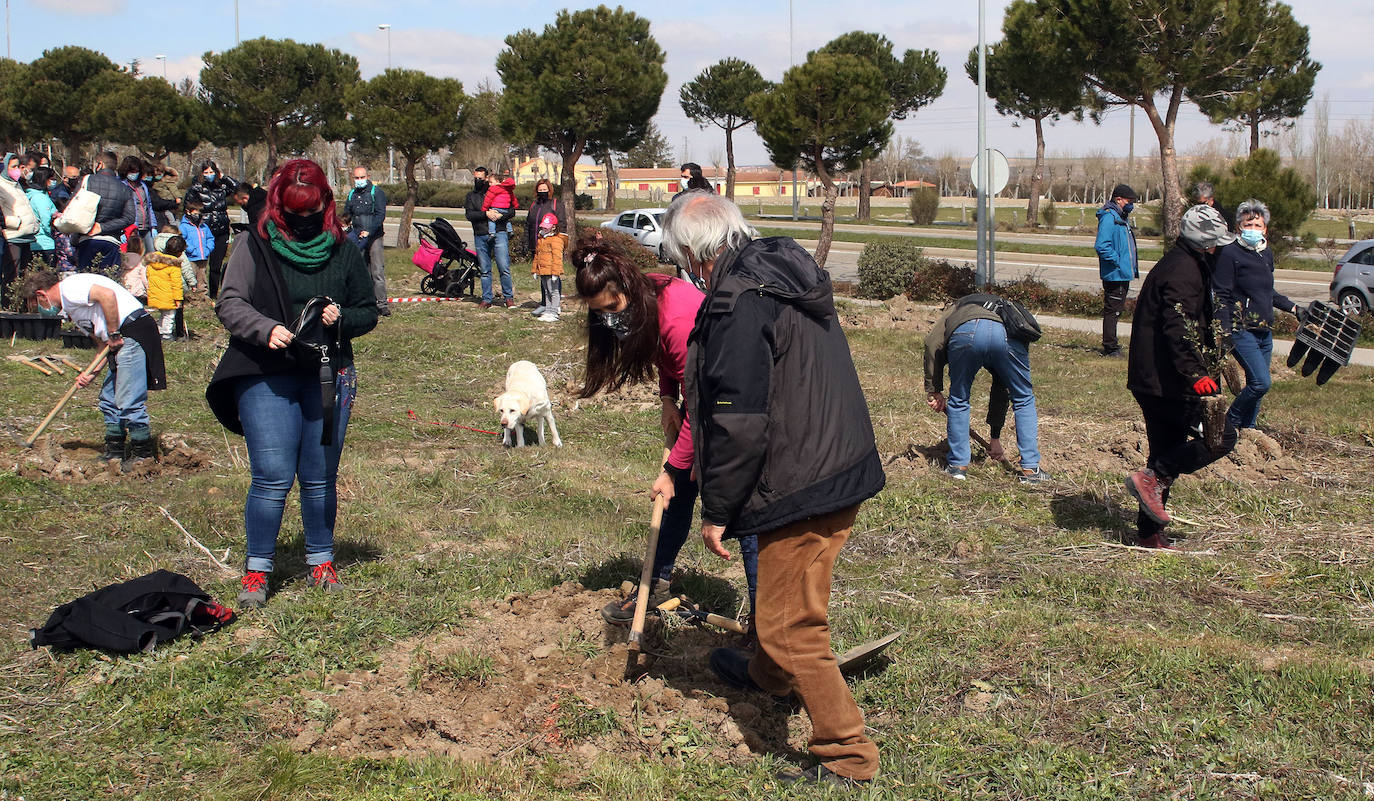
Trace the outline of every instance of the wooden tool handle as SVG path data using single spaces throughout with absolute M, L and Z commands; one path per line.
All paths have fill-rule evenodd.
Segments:
M 655 497 L 646 552 L 641 572 L 635 609 L 629 640 L 630 648 L 637 651 L 641 643 L 648 606 L 654 559 L 656 553 L 662 517 L 666 503 L 661 495 Z
M 707 623 L 738 634 L 746 634 L 746 629 L 738 620 L 711 613 L 706 613 L 703 618 Z
M 44 356 L 40 356 L 34 357 L 39 360 L 59 375 L 65 375 L 65 372 L 58 361 L 52 357 Z
M 109 351 L 109 346 L 105 345 L 96 355 L 86 369 L 81 372 L 71 386 L 35 430 L 23 443 L 24 447 L 32 447 L 34 442 L 71 399 L 80 387 L 78 383 L 82 377 L 99 371 L 103 365 Z
M 52 375 L 51 371 L 38 363 L 28 358 L 15 359 L 17 361 L 39 371 L 46 376 Z

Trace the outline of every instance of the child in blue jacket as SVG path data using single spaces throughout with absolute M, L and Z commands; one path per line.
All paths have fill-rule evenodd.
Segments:
M 196 286 L 205 286 L 206 272 L 209 257 L 215 246 L 214 235 L 202 219 L 203 205 L 189 198 L 185 202 L 185 212 L 179 224 L 180 233 L 186 244 L 185 257 L 191 261 L 195 268 Z

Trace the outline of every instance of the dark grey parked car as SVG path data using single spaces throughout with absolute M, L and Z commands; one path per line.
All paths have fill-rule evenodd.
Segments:
M 1367 239 L 1355 243 L 1337 262 L 1330 289 L 1331 300 L 1339 305 L 1348 314 L 1357 315 L 1374 309 L 1374 239 Z

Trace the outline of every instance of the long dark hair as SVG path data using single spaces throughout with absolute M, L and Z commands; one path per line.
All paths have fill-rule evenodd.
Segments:
M 659 349 L 658 310 L 657 305 L 658 286 L 631 261 L 594 234 L 579 242 L 571 257 L 576 270 L 576 286 L 579 298 L 589 300 L 609 289 L 626 296 L 631 331 L 624 340 L 617 339 L 592 310 L 587 313 L 587 354 L 584 384 L 579 394 L 585 399 L 603 390 L 616 391 L 625 385 L 644 383 L 655 378 L 655 357 Z

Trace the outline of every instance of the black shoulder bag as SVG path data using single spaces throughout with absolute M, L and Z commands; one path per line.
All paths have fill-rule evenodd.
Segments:
M 333 327 L 332 336 L 320 318 L 325 308 L 335 302 L 327 296 L 316 296 L 309 300 L 291 327 L 293 336 L 292 347 L 297 357 L 305 364 L 317 363 L 321 395 L 323 427 L 321 445 L 331 445 L 333 436 L 336 380 L 332 356 L 337 354 L 340 340 L 339 326 L 337 321 Z

